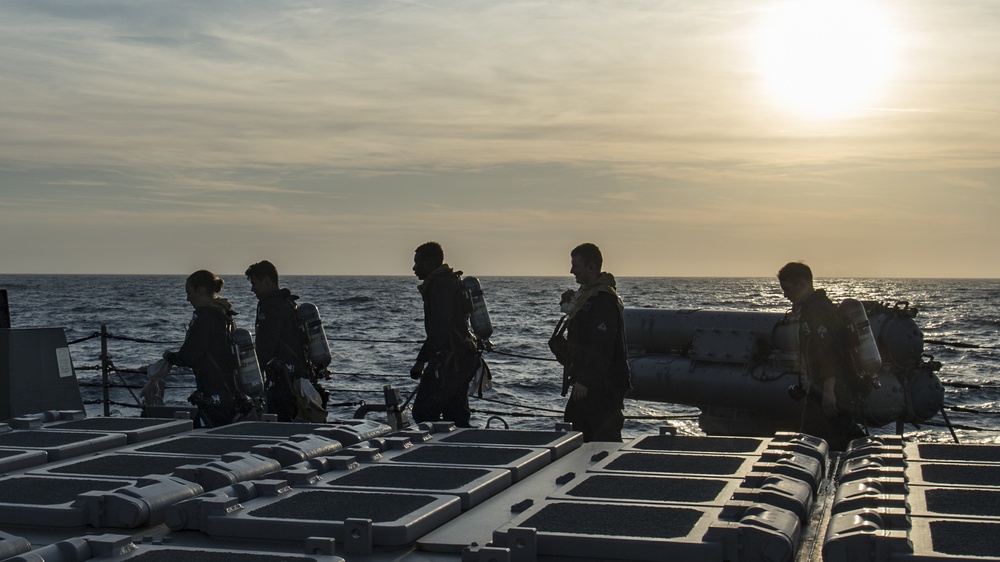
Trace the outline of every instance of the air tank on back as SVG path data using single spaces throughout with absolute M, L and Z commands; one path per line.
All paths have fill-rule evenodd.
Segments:
M 493 332 L 493 329 L 484 294 L 479 280 L 472 276 L 467 276 L 462 279 L 462 288 L 465 299 L 471 327 L 474 333 L 488 350 L 493 346 L 489 340 Z
M 857 371 L 867 377 L 875 377 L 882 367 L 882 360 L 864 307 L 861 302 L 854 299 L 844 299 L 837 308 L 845 324 L 849 340 L 848 345 L 850 349 L 851 358 Z
M 233 328 L 233 339 L 234 351 L 238 360 L 237 373 L 237 382 L 241 391 L 249 397 L 254 398 L 260 396 L 263 391 L 263 382 L 252 335 L 246 328 Z
M 307 347 L 307 352 L 310 362 L 318 369 L 325 369 L 332 361 L 332 355 L 322 320 L 317 307 L 311 303 L 302 303 L 297 306 L 297 313 L 308 338 Z

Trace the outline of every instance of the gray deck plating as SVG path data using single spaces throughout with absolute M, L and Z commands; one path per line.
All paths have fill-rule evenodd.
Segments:
M 386 426 L 361 419 L 326 425 L 249 422 L 212 430 L 187 431 L 173 420 L 82 419 L 76 414 L 47 414 L 0 433 L 0 470 L 0 559 L 70 562 L 89 560 L 277 560 L 442 562 L 446 561 L 645 560 L 836 562 L 861 559 L 877 562 L 1000 561 L 1000 447 L 905 443 L 893 437 L 858 440 L 842 455 L 830 459 L 824 442 L 807 436 L 780 434 L 771 439 L 648 435 L 623 444 L 583 443 L 578 433 L 557 431 L 459 430 L 442 423 L 393 432 Z

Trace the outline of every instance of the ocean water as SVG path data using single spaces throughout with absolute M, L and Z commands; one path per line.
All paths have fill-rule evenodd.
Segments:
M 8 290 L 13 328 L 64 326 L 90 415 L 103 415 L 99 373 L 102 324 L 110 335 L 109 353 L 118 372 L 113 376 L 112 415 L 138 416 L 135 398 L 126 386 L 141 386 L 146 377 L 136 371 L 180 344 L 192 311 L 185 299 L 183 275 L 0 275 L 0 288 Z M 927 341 L 925 354 L 944 364 L 938 375 L 946 385 L 945 410 L 957 436 L 963 443 L 1000 441 L 1000 280 L 910 279 L 827 279 L 818 279 L 815 286 L 826 288 L 835 301 L 849 297 L 895 304 L 903 301 L 919 311 L 916 320 Z M 413 276 L 283 276 L 281 284 L 320 308 L 333 351 L 332 378 L 323 384 L 331 390 L 332 415 L 349 418 L 361 403 L 381 403 L 385 384 L 398 388 L 405 399 L 417 385 L 407 375 L 423 336 L 421 302 Z M 495 352 L 486 354 L 495 385 L 482 399 L 472 399 L 474 425 L 507 423 L 517 428 L 550 429 L 559 421 L 566 400 L 559 396 L 562 368 L 553 361 L 545 343 L 560 315 L 557 304 L 561 293 L 575 284 L 569 277 L 483 277 L 483 284 L 493 323 Z M 627 307 L 784 312 L 788 307 L 774 278 L 618 278 L 619 290 Z M 699 434 L 696 408 L 626 399 L 626 436 L 635 436 L 671 424 L 684 434 Z M 234 304 L 237 324 L 253 329 L 256 301 L 243 275 L 222 275 L 228 283 L 221 294 Z M 920 427 L 906 426 L 907 434 L 922 441 L 952 441 L 952 435 L 940 415 Z M 177 372 L 168 381 L 167 402 L 183 403 L 193 389 L 193 376 Z

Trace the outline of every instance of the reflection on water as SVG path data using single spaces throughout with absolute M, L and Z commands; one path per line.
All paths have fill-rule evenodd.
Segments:
M 952 423 L 989 429 L 984 432 L 958 431 L 963 441 L 982 441 L 1000 436 L 1000 393 L 996 374 L 1000 361 L 999 280 L 869 279 L 817 279 L 816 286 L 826 288 L 834 301 L 849 297 L 893 304 L 904 301 L 920 311 L 916 319 L 927 340 L 969 344 L 978 348 L 929 343 L 924 351 L 945 365 L 938 376 L 966 387 L 947 386 L 946 403 L 973 411 L 949 413 Z M 155 341 L 151 344 L 114 339 L 109 347 L 113 362 L 120 368 L 135 368 L 158 359 L 164 349 L 179 345 L 192 312 L 183 291 L 184 276 L 51 275 L 47 276 L 0 276 L 0 287 L 8 290 L 14 328 L 65 326 L 68 341 L 87 337 L 106 325 L 110 334 Z M 336 374 L 327 384 L 335 402 L 381 402 L 382 386 L 391 383 L 407 393 L 416 385 L 407 374 L 423 336 L 422 307 L 415 277 L 289 276 L 281 281 L 304 301 L 316 303 L 323 316 L 335 358 L 331 368 Z M 493 411 L 520 427 L 550 429 L 565 403 L 559 395 L 561 370 L 552 359 L 545 343 L 560 315 L 557 304 L 561 292 L 574 286 L 571 277 L 481 277 L 492 316 L 496 351 L 526 356 L 487 355 L 494 377 L 494 391 L 488 397 L 505 403 L 472 401 L 480 426 Z M 677 309 L 716 309 L 782 312 L 789 308 L 773 278 L 619 278 L 619 289 L 626 306 Z M 667 416 L 691 416 L 697 409 L 661 404 L 629 401 L 627 413 L 633 417 L 658 419 L 629 419 L 625 429 L 627 436 L 650 431 L 670 421 L 686 433 L 699 432 L 694 420 L 666 420 Z M 252 329 L 256 302 L 243 275 L 229 275 L 222 295 L 234 303 L 238 324 Z M 80 380 L 97 381 L 100 350 L 100 341 L 96 337 L 70 347 Z M 175 399 L 182 402 L 193 386 L 190 376 L 174 375 Z M 945 428 L 926 426 L 917 433 L 925 440 L 951 440 Z M 354 405 L 335 409 L 336 415 L 351 416 Z M 127 392 L 112 397 L 119 402 L 134 402 Z M 98 388 L 86 388 L 88 400 L 99 398 Z M 122 415 L 134 415 L 136 411 L 120 405 Z M 128 382 L 141 383 L 142 375 L 131 375 Z M 93 406 L 92 414 L 99 414 L 102 406 Z

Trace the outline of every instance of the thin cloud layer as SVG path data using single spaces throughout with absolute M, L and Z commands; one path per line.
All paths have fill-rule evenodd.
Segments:
M 879 2 L 899 36 L 898 67 L 879 102 L 839 120 L 802 119 L 769 100 L 754 62 L 753 37 L 765 7 L 739 2 L 298 2 L 22 1 L 0 2 L 0 236 L 24 241 L 18 250 L 0 249 L 10 272 L 177 272 L 192 253 L 209 261 L 232 247 L 232 270 L 277 251 L 291 273 L 408 273 L 407 254 L 419 240 L 439 239 L 490 274 L 564 274 L 564 264 L 544 262 L 584 238 L 601 243 L 621 275 L 767 275 L 788 259 L 805 259 L 830 275 L 1000 276 L 1000 256 L 975 251 L 967 236 L 996 238 L 998 114 L 1000 15 L 989 2 Z M 947 271 L 921 258 L 946 253 Z

